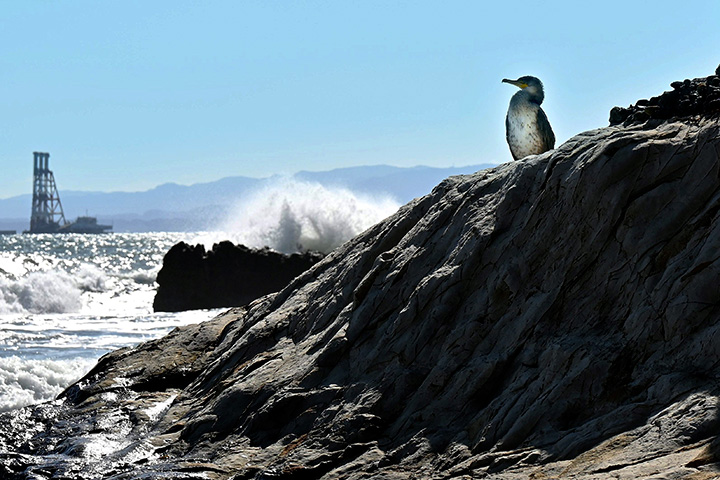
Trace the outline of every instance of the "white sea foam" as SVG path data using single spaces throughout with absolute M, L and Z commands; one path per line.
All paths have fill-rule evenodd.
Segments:
M 398 203 L 389 197 L 374 198 L 357 194 L 346 189 L 325 187 L 317 183 L 304 182 L 291 179 L 283 179 L 237 202 L 229 218 L 218 230 L 226 232 L 234 242 L 257 248 L 268 246 L 285 254 L 305 250 L 330 251 L 396 211 L 399 207 Z
M 107 278 L 106 274 L 99 268 L 93 265 L 87 264 L 82 264 L 78 271 L 72 276 L 78 288 L 83 291 L 98 292 L 104 292 L 107 288 L 106 284 Z
M 79 358 L 64 360 L 53 360 L 49 359 L 37 360 L 26 360 L 14 355 L 9 357 L 0 358 L 0 412 L 9 410 L 27 405 L 50 400 L 57 396 L 63 389 L 86 373 L 95 363 L 96 359 Z
M 68 313 L 79 312 L 85 303 L 82 297 L 84 292 L 92 292 L 97 293 L 106 291 L 108 287 L 108 277 L 102 270 L 92 264 L 82 264 L 77 270 L 72 273 L 57 269 L 32 272 L 16 279 L 6 276 L 0 276 L 0 314 L 17 313 L 27 312 L 44 314 L 49 313 Z
M 178 326 L 208 320 L 219 311 L 190 311 L 174 313 L 149 313 L 141 315 L 100 317 L 86 314 L 17 314 L 0 316 L 0 411 L 52 399 L 65 388 L 88 371 L 102 354 L 125 346 L 134 345 L 142 341 L 156 338 Z
M 153 285 L 156 280 L 158 269 L 151 270 L 143 270 L 135 272 L 130 276 L 135 282 L 139 284 L 149 285 Z
M 145 304 L 145 311 L 149 311 L 152 301 L 146 298 L 154 293 L 154 284 L 159 266 L 138 269 L 129 273 L 108 273 L 96 264 L 62 261 L 47 270 L 32 271 L 19 275 L 14 275 L 0 272 L 0 314 L 31 313 L 39 314 L 58 313 L 95 312 L 99 314 L 117 313 L 118 306 L 136 308 L 140 305 L 131 306 L 133 300 L 138 300 Z
M 27 312 L 38 313 L 66 313 L 79 311 L 82 304 L 80 298 L 81 291 L 77 284 L 70 275 L 62 271 L 49 271 L 45 272 L 33 272 L 16 280 L 10 280 L 0 277 L 0 314 Z
M 171 233 L 76 235 L 14 235 L 0 236 L 0 411 L 52 399 L 66 387 L 86 373 L 100 356 L 112 350 L 158 337 L 177 326 L 206 320 L 212 317 L 212 312 L 188 312 L 169 314 L 152 314 L 155 279 L 164 255 L 173 244 L 187 238 L 187 234 Z

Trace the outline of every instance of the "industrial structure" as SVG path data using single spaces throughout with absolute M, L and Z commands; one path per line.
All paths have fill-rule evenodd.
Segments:
M 33 187 L 32 207 L 30 229 L 27 233 L 102 233 L 113 228 L 108 225 L 99 225 L 95 217 L 84 216 L 79 218 L 74 222 L 66 222 L 62 206 L 53 173 L 49 168 L 49 153 L 34 152 Z
M 30 225 L 30 233 L 53 233 L 58 231 L 60 227 L 67 223 L 65 219 L 53 173 L 49 168 L 49 153 L 34 152 L 33 186 L 32 209 Z

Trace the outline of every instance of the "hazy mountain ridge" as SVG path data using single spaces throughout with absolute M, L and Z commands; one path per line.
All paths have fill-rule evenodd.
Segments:
M 389 196 L 402 203 L 426 194 L 443 179 L 452 175 L 470 173 L 493 166 L 486 164 L 461 167 L 440 168 L 421 166 L 407 168 L 384 165 L 352 167 L 315 172 L 301 171 L 289 177 L 274 176 L 262 178 L 255 178 L 239 176 L 225 177 L 216 181 L 184 185 L 167 182 L 147 191 L 130 192 L 60 191 L 60 196 L 67 221 L 86 214 L 97 216 L 100 222 L 114 224 L 114 231 L 191 230 L 202 230 L 210 228 L 226 215 L 229 207 L 247 195 L 284 178 L 300 181 L 315 182 L 327 187 L 345 188 L 360 194 Z M 0 200 L 0 229 L 12 229 L 21 230 L 28 227 L 31 207 L 32 194 L 25 194 Z

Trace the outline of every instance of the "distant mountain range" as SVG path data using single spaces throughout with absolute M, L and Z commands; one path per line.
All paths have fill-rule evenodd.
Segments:
M 494 166 L 489 164 L 441 168 L 421 166 L 406 168 L 383 165 L 342 168 L 319 172 L 301 171 L 289 177 L 274 176 L 265 178 L 227 177 L 213 182 L 184 185 L 166 183 L 147 191 L 133 192 L 59 191 L 66 219 L 73 220 L 78 216 L 87 214 L 98 217 L 99 222 L 112 224 L 115 232 L 180 231 L 208 230 L 225 216 L 230 206 L 253 192 L 286 178 L 292 180 L 318 183 L 326 187 L 345 188 L 357 194 L 390 196 L 402 204 L 430 192 L 439 182 L 451 175 L 466 174 Z M 26 194 L 0 200 L 0 231 L 9 229 L 20 231 L 28 228 L 31 208 L 32 194 Z

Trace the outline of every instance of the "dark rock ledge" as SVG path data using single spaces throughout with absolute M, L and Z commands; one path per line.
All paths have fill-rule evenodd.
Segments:
M 720 121 L 717 116 L 698 116 L 655 125 L 613 126 L 579 134 L 552 152 L 442 182 L 435 190 L 336 250 L 281 291 L 201 325 L 184 327 L 161 339 L 109 355 L 56 403 L 27 408 L 0 417 L 0 477 L 9 478 L 399 479 L 600 479 L 717 478 L 720 473 L 720 369 Z
M 642 123 L 652 120 L 655 125 L 670 119 L 701 115 L 712 115 L 720 112 L 720 65 L 716 70 L 714 75 L 702 78 L 688 79 L 671 83 L 672 90 L 652 98 L 639 100 L 633 105 L 626 108 L 614 107 L 610 113 L 610 125 L 622 124 L 626 125 Z
M 254 249 L 224 241 L 213 245 L 208 252 L 202 244 L 192 246 L 182 242 L 173 246 L 164 257 L 162 267 L 157 276 L 158 289 L 153 305 L 155 311 L 177 311 L 240 306 L 245 305 L 262 296 L 279 291 L 293 279 L 321 260 L 324 255 L 318 252 L 309 252 L 287 255 L 268 249 Z

